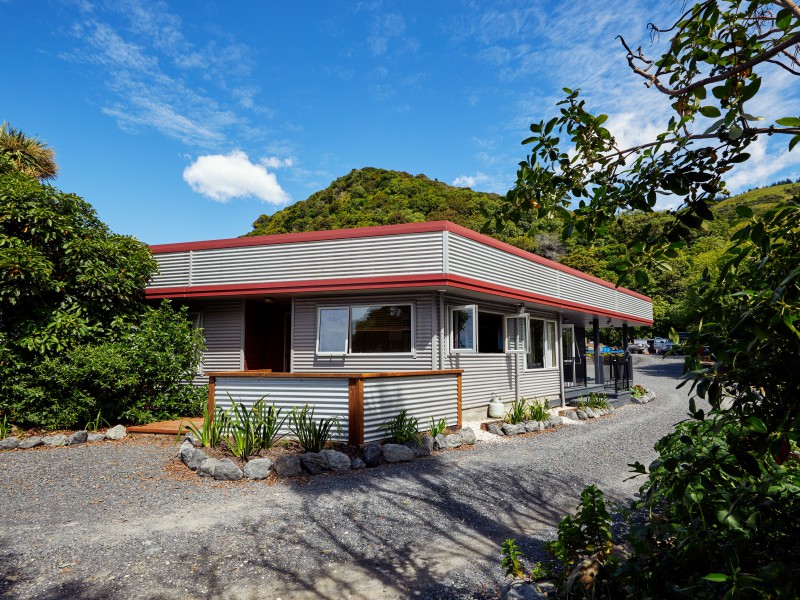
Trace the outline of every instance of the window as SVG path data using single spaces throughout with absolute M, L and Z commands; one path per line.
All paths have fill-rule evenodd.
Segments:
M 503 315 L 492 313 L 488 313 L 479 311 L 478 316 L 478 353 L 504 353 L 504 338 Z
M 387 353 L 411 353 L 413 349 L 413 332 L 412 304 L 384 305 L 325 307 L 318 307 L 317 354 L 324 355 Z
M 533 369 L 548 368 L 557 367 L 556 323 L 553 321 L 531 318 L 529 322 L 530 330 L 530 348 L 527 355 L 527 369 Z
M 521 344 L 522 352 L 526 351 L 525 341 L 527 337 L 526 332 L 526 325 L 513 322 L 509 330 L 507 324 L 509 319 L 518 318 L 495 313 L 479 311 L 476 305 L 452 306 L 449 313 L 450 335 L 450 348 L 452 353 L 463 353 L 500 354 L 507 352 L 518 352 Z M 511 332 L 512 338 L 506 339 L 506 330 Z M 519 339 L 520 335 L 524 336 L 522 340 Z
M 461 306 L 451 308 L 450 313 L 451 351 L 456 353 L 461 352 L 476 352 L 477 333 L 476 329 L 477 319 L 476 320 L 477 307 L 473 305 Z
M 373 306 L 351 307 L 351 353 L 411 353 L 411 305 L 388 305 L 386 306 Z
M 335 308 L 321 308 L 318 309 L 318 327 L 317 350 L 317 354 L 345 354 L 347 351 L 349 318 L 349 307 Z
M 506 353 L 527 353 L 529 338 L 528 315 L 511 315 L 505 317 L 506 331 Z

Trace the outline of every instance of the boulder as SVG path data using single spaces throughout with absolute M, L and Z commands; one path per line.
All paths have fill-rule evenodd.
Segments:
M 380 444 L 368 444 L 363 448 L 364 460 L 367 467 L 376 467 L 384 463 L 383 448 Z
M 446 442 L 445 443 L 445 438 L 444 434 L 440 433 L 435 436 L 434 441 L 434 448 L 438 450 L 439 450 L 443 449 Z
M 312 475 L 319 475 L 329 470 L 330 468 L 327 457 L 320 453 L 312 453 L 308 452 L 300 455 L 299 458 L 303 469 Z
M 345 454 L 335 450 L 327 449 L 320 452 L 327 460 L 330 470 L 337 472 L 350 470 L 351 466 L 350 458 Z
M 188 465 L 192 457 L 197 450 L 190 442 L 184 441 L 180 446 L 178 450 L 177 455 L 183 463 Z
M 431 455 L 434 445 L 434 439 L 428 433 L 420 437 L 419 441 L 409 440 L 403 444 L 414 452 L 415 457 L 422 457 Z
M 82 444 L 86 442 L 88 438 L 88 432 L 84 430 L 80 430 L 82 431 L 77 431 L 71 434 L 67 439 L 66 445 L 68 446 Z
M 579 420 L 584 420 L 588 419 L 588 417 L 586 413 L 581 409 L 577 409 L 576 411 L 576 415 Z
M 118 440 L 127 437 L 127 432 L 126 428 L 122 425 L 117 425 L 107 430 L 105 434 L 107 439 L 114 440 Z
M 584 411 L 589 419 L 593 419 L 597 418 L 597 415 L 591 407 L 585 407 Z
M 538 431 L 538 422 L 530 420 L 522 423 L 524 427 L 526 432 L 531 432 Z
M 414 452 L 409 448 L 403 445 L 395 444 L 385 444 L 383 447 L 383 456 L 385 461 L 389 463 L 407 462 L 414 460 Z
M 570 411 L 566 412 L 566 417 L 569 419 L 574 420 L 578 420 L 578 417 L 575 411 Z
M 19 444 L 19 448 L 23 449 L 27 449 L 39 446 L 43 444 L 43 438 L 39 436 L 29 436 L 31 437 L 22 438 Z
M 522 580 L 517 580 L 505 586 L 500 596 L 500 600 L 554 600 L 558 597 L 556 585 L 550 582 L 538 582 Z
M 13 437 L 8 437 L 0 441 L 0 450 L 11 449 L 15 449 L 20 447 L 21 442 L 19 438 Z
M 643 397 L 639 397 L 633 396 L 631 398 L 631 402 L 635 404 L 639 404 L 640 405 L 645 403 L 643 399 Z
M 501 427 L 496 424 L 493 423 L 488 426 L 488 431 L 493 434 L 501 436 L 505 435 Z
M 300 460 L 296 455 L 280 455 L 275 461 L 273 465 L 276 473 L 280 476 L 286 477 L 297 476 L 301 474 L 302 468 Z
M 358 457 L 356 457 L 352 459 L 351 464 L 351 468 L 354 470 L 360 470 L 366 468 L 367 465 L 366 465 L 365 461 Z
M 520 434 L 525 433 L 525 427 L 521 424 L 517 424 L 505 423 L 502 427 L 503 432 L 507 435 L 516 435 Z
M 199 465 L 197 468 L 197 472 L 199 476 L 204 477 L 214 477 L 216 468 L 219 465 L 220 461 L 216 459 L 206 457 Z
M 441 449 L 448 449 L 460 447 L 464 443 L 463 438 L 460 433 L 454 433 L 447 435 L 443 436 L 443 442 L 439 444 Z
M 252 480 L 262 480 L 268 477 L 272 469 L 273 463 L 269 458 L 258 458 L 250 461 L 245 464 L 243 471 L 244 476 Z
M 471 445 L 475 443 L 477 438 L 474 432 L 470 427 L 464 427 L 456 433 L 461 436 L 462 440 L 462 444 L 467 445 Z
M 235 481 L 243 478 L 243 472 L 231 459 L 225 458 L 220 460 L 219 460 L 214 469 L 213 476 L 215 480 Z
M 92 432 L 94 433 L 89 433 L 87 437 L 87 442 L 91 443 L 96 442 L 102 441 L 106 439 L 106 435 L 104 433 Z
M 616 409 L 614 405 L 612 404 L 610 404 L 608 409 L 608 413 L 610 414 L 614 413 Z
M 42 441 L 44 445 L 53 447 L 64 446 L 67 442 L 67 437 L 62 434 L 55 434 L 55 435 L 44 437 Z
M 187 453 L 188 458 L 188 462 L 186 462 L 187 467 L 192 471 L 198 470 L 201 464 L 208 459 L 207 455 L 203 451 L 199 449 L 192 449 L 194 450 L 190 455 Z

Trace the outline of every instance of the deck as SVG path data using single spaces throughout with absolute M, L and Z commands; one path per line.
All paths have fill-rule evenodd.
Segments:
M 129 433 L 158 434 L 171 435 L 175 436 L 188 431 L 187 423 L 191 423 L 199 428 L 202 426 L 203 418 L 187 418 L 178 420 L 154 422 L 150 424 L 130 426 L 126 428 Z

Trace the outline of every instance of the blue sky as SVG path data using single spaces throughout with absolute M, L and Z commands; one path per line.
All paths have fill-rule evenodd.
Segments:
M 5 57 L 0 117 L 29 134 L 38 135 L 56 150 L 61 172 L 54 185 L 86 198 L 113 230 L 152 243 L 232 237 L 248 232 L 257 217 L 308 196 L 353 169 L 369 166 L 420 173 L 447 183 L 503 194 L 509 189 L 526 150 L 520 144 L 531 121 L 552 116 L 563 86 L 582 88 L 592 109 L 609 114 L 609 126 L 622 143 L 644 141 L 659 131 L 669 105 L 628 71 L 616 34 L 648 50 L 647 22 L 671 23 L 681 3 L 618 0 L 610 2 L 499 1 L 258 2 L 238 0 L 204 2 L 0 0 L 1 49 Z M 787 156 L 784 140 L 759 143 L 750 162 L 731 175 L 731 188 L 738 190 L 797 175 L 800 151 Z M 800 114 L 798 87 L 791 77 L 775 71 L 762 88 L 756 108 L 768 118 Z

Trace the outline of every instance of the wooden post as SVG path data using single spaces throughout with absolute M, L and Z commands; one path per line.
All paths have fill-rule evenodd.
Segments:
M 348 442 L 352 445 L 359 446 L 364 444 L 364 382 L 363 378 L 349 378 L 348 387 L 348 402 L 349 406 L 348 417 Z
M 457 425 L 459 429 L 462 428 L 462 374 L 457 372 Z
M 216 377 L 213 375 L 209 376 L 208 393 L 208 399 L 207 408 L 210 420 L 213 422 L 214 415 L 215 411 L 215 389 Z

